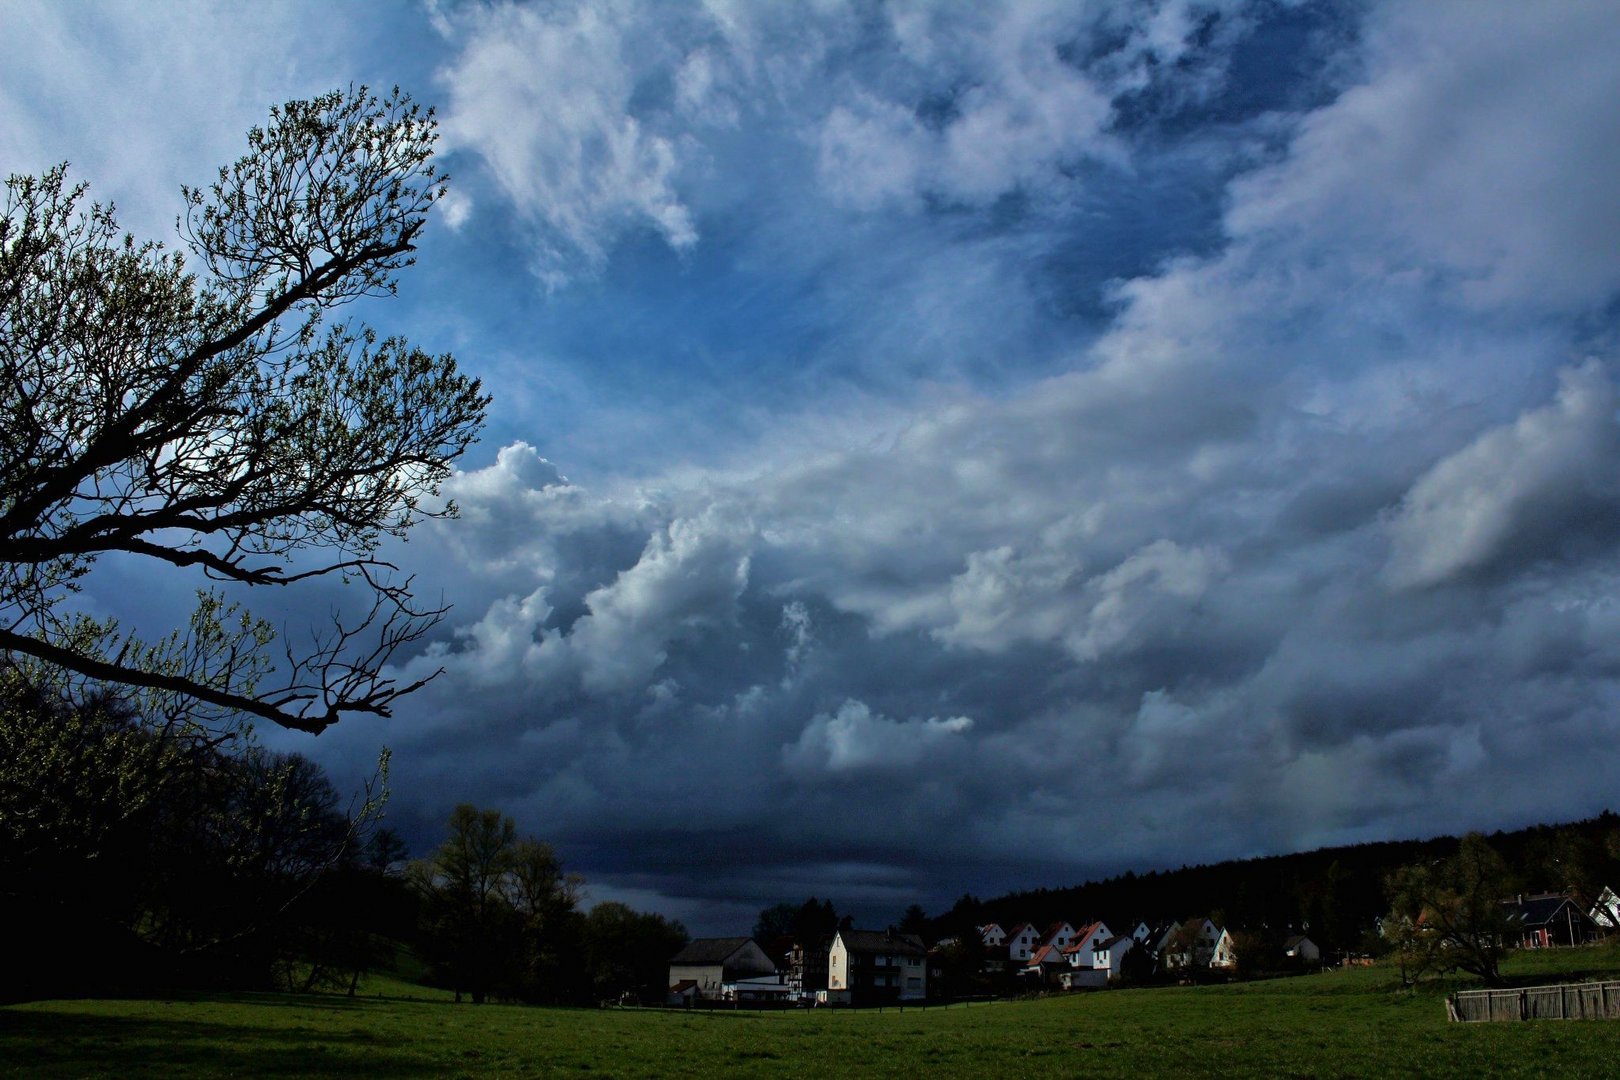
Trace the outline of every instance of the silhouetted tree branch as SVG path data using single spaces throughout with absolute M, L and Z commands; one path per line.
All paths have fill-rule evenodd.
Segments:
M 327 322 L 331 310 L 359 296 L 390 294 L 445 183 L 430 163 L 436 132 L 433 117 L 397 89 L 381 98 L 360 87 L 274 108 L 269 126 L 248 133 L 249 151 L 205 189 L 185 188 L 181 229 L 200 270 L 192 274 L 181 255 L 119 233 L 111 207 L 82 205 L 85 187 L 68 185 L 65 165 L 38 177 L 11 176 L 0 226 L 0 651 L 62 667 L 87 678 L 167 693 L 215 716 L 240 712 L 315 733 L 353 712 L 387 715 L 393 702 L 425 682 L 398 683 L 384 674 L 390 657 L 434 626 L 443 607 L 420 608 L 375 550 L 422 519 L 456 512 L 435 500 L 440 486 L 482 425 L 487 398 L 447 355 L 434 356 L 346 321 Z M 337 619 L 300 648 L 288 641 L 274 681 L 264 649 L 276 635 L 205 592 L 189 632 L 149 647 L 109 623 L 64 614 L 63 601 L 92 577 L 99 555 L 124 552 L 212 581 L 271 587 L 333 576 L 368 590 L 374 601 L 357 621 Z

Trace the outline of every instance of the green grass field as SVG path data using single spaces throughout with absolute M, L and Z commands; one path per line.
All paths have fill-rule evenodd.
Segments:
M 681 1013 L 656 1010 L 581 1010 L 455 1005 L 440 993 L 389 979 L 374 979 L 365 998 L 243 994 L 170 999 L 37 1002 L 0 1009 L 0 1075 L 33 1077 L 340 1076 L 434 1076 L 479 1075 L 643 1077 L 1047 1076 L 1110 1075 L 1613 1077 L 1620 1074 L 1620 1022 L 1545 1022 L 1461 1025 L 1446 1022 L 1442 995 L 1465 981 L 1402 993 L 1388 969 L 1358 970 L 1222 987 L 1133 990 L 924 1010 Z M 1518 982 L 1544 982 L 1620 974 L 1620 952 L 1610 947 L 1517 957 L 1507 970 Z

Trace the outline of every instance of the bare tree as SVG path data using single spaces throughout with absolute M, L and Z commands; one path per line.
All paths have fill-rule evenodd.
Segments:
M 488 399 L 447 355 L 434 356 L 330 314 L 353 298 L 391 294 L 445 181 L 431 164 L 435 120 L 398 90 L 380 97 L 360 87 L 274 108 L 268 126 L 248 133 L 249 151 L 205 189 L 184 189 L 183 232 L 194 260 L 119 232 L 110 206 L 83 206 L 84 185 L 69 186 L 65 165 L 38 177 L 10 177 L 0 227 L 0 653 L 9 661 L 41 660 L 89 680 L 138 687 L 166 712 L 214 719 L 245 714 L 316 734 L 348 713 L 382 714 L 425 679 L 402 685 L 386 673 L 389 657 L 427 632 L 444 610 L 415 604 L 408 579 L 375 556 L 381 541 L 455 508 L 436 499 L 440 485 L 480 429 Z M 112 623 L 70 613 L 63 601 L 93 577 L 99 556 L 112 552 L 139 556 L 169 572 L 199 574 L 206 586 L 189 627 L 155 643 L 142 642 Z M 294 643 L 278 634 L 226 601 L 211 583 L 280 587 L 336 577 L 369 593 L 356 618 L 339 615 Z

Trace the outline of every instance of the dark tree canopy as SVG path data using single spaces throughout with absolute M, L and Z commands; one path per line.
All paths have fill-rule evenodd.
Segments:
M 420 944 L 436 978 L 455 990 L 459 1001 L 464 990 L 479 1004 L 493 994 L 530 1000 L 571 1000 L 578 994 L 581 966 L 578 956 L 581 918 L 576 908 L 585 883 L 576 875 L 566 874 L 550 845 L 530 838 L 519 839 L 511 817 L 463 803 L 451 813 L 448 836 L 429 858 L 412 865 L 410 877 L 423 902 L 424 926 Z
M 275 754 L 253 745 L 226 753 L 211 742 L 150 725 L 118 695 L 101 686 L 85 699 L 65 694 L 61 685 L 28 681 L 20 669 L 0 669 L 0 920 L 28 931 L 16 937 L 0 982 L 0 1000 L 92 992 L 126 992 L 168 987 L 307 988 L 318 983 L 349 986 L 365 965 L 392 900 L 381 885 L 361 880 L 359 851 L 382 806 L 380 786 L 345 806 L 319 766 L 297 754 Z
M 1500 963 L 1512 930 L 1503 900 L 1512 895 L 1519 883 L 1500 854 L 1477 832 L 1464 836 L 1455 855 L 1436 863 L 1407 866 L 1390 875 L 1389 885 L 1393 907 L 1384 922 L 1402 965 L 1403 976 L 1417 977 L 1427 971 L 1446 972 L 1460 970 L 1475 974 L 1491 985 L 1501 985 Z
M 69 185 L 65 166 L 38 177 L 11 176 L 0 221 L 0 650 L 9 661 L 44 661 L 90 681 L 141 688 L 144 708 L 209 719 L 242 714 L 317 733 L 349 713 L 387 714 L 394 700 L 421 684 L 399 685 L 384 672 L 391 654 L 428 631 L 443 610 L 416 606 L 405 578 L 375 556 L 382 539 L 400 536 L 422 518 L 455 513 L 435 496 L 481 426 L 488 398 L 448 355 L 435 356 L 330 314 L 348 300 L 391 293 L 445 184 L 430 162 L 436 131 L 433 117 L 397 90 L 381 98 L 361 87 L 275 108 L 268 126 L 248 133 L 249 151 L 205 189 L 185 189 L 181 226 L 193 259 L 120 233 L 110 206 L 84 206 L 84 186 Z M 189 628 L 157 642 L 141 642 L 112 623 L 72 614 L 63 601 L 93 576 L 100 555 L 131 554 L 206 585 Z M 209 583 L 282 587 L 328 575 L 367 592 L 355 618 L 340 617 L 269 654 L 274 632 L 224 600 Z

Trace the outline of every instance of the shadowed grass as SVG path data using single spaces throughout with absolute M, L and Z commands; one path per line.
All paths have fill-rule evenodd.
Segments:
M 57 1077 L 318 1076 L 443 1076 L 474 1075 L 661 1077 L 992 1076 L 1154 1075 L 1319 1076 L 1613 1076 L 1620 1061 L 1620 1021 L 1459 1025 L 1446 1023 L 1442 995 L 1468 981 L 1439 982 L 1413 994 L 1402 990 L 1389 969 L 1365 969 L 1233 986 L 1120 991 L 948 1009 L 755 1013 L 552 1009 L 451 1004 L 441 992 L 387 979 L 372 979 L 363 996 L 215 995 L 169 1000 L 40 1002 L 0 1009 L 0 1075 Z M 1620 954 L 1610 948 L 1516 956 L 1508 971 L 1518 981 L 1551 982 L 1573 974 L 1614 977 L 1620 970 Z

